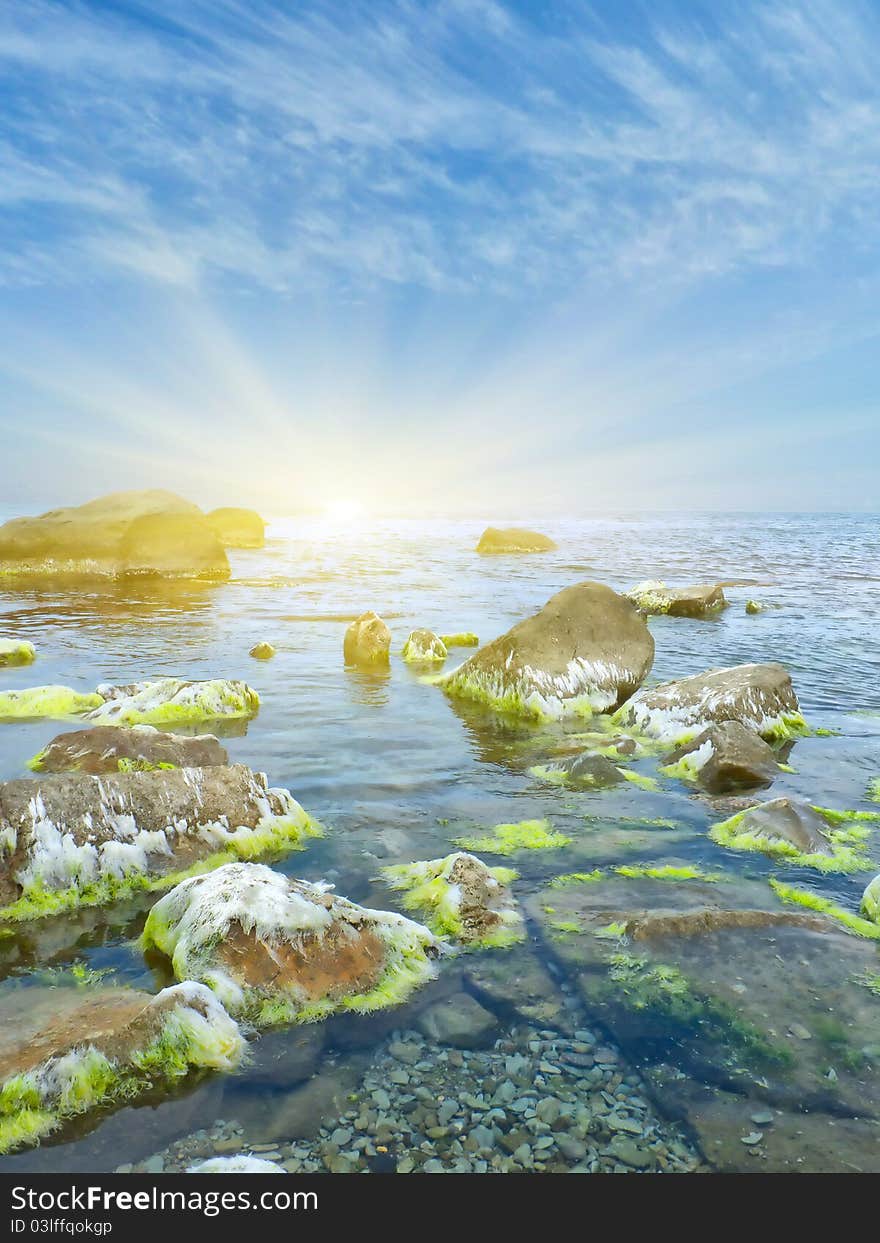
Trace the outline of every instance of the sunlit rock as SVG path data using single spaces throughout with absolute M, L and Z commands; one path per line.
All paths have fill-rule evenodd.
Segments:
M 456 670 L 442 678 L 440 684 L 449 695 L 482 703 L 494 709 L 537 718 L 606 711 L 625 702 L 640 685 L 653 664 L 654 642 L 646 624 L 631 602 L 600 583 L 584 582 L 560 591 L 534 616 L 515 625 L 510 631 L 480 649 Z
M 640 690 L 623 707 L 615 719 L 619 725 L 639 730 L 662 741 L 677 745 L 689 740 L 712 723 L 736 721 L 766 739 L 784 739 L 805 732 L 806 726 L 787 670 L 781 664 L 767 663 L 708 669 L 701 673 Z
M 0 1003 L 0 1153 L 35 1144 L 74 1117 L 117 1104 L 129 1103 L 147 1089 L 170 1085 L 195 1069 L 232 1070 L 240 1060 L 246 1044 L 237 1025 L 211 991 L 202 985 L 189 982 L 165 989 L 156 996 L 121 988 L 71 989 L 31 988 L 7 992 Z
M 210 1158 L 188 1168 L 186 1173 L 193 1174 L 286 1174 L 285 1169 L 276 1163 L 249 1155 L 222 1156 Z
M 168 725 L 228 719 L 246 719 L 255 715 L 259 708 L 259 695 L 246 682 L 221 679 L 194 681 L 171 678 L 163 678 L 124 686 L 100 685 L 96 691 L 104 702 L 88 714 L 88 720 L 97 724 L 137 725 L 141 724 Z
M 0 719 L 29 719 L 48 718 L 61 720 L 80 716 L 102 705 L 104 701 L 101 694 L 82 692 L 61 685 L 47 685 L 17 690 L 0 690 Z
M 670 588 L 663 581 L 645 581 L 625 594 L 644 614 L 697 618 L 713 616 L 728 605 L 723 589 L 719 584 L 694 586 L 683 588 Z
M 209 985 L 233 1014 L 242 1014 L 259 1026 L 315 1021 L 337 1011 L 369 1012 L 397 1004 L 433 976 L 438 944 L 430 930 L 396 913 L 366 909 L 328 891 L 326 886 L 289 878 L 258 864 L 230 864 L 210 873 L 184 881 L 153 906 L 144 929 L 143 944 L 167 955 L 178 979 L 195 979 Z
M 209 512 L 206 516 L 209 525 L 224 548 L 254 549 L 263 547 L 265 542 L 265 522 L 255 511 L 246 508 L 224 507 Z
M 73 773 L 0 783 L 0 918 L 26 920 L 81 906 L 103 905 L 132 890 L 165 887 L 179 879 L 181 871 L 206 861 L 253 857 L 269 851 L 296 848 L 321 831 L 286 790 L 268 788 L 265 776 L 239 765 L 123 773 L 101 776 Z
M 0 577 L 45 576 L 116 578 L 139 576 L 221 579 L 229 577 L 229 565 L 224 549 L 201 510 L 169 491 L 118 492 L 77 507 L 51 511 L 38 517 L 13 519 L 0 527 Z
M 720 794 L 769 786 L 779 772 L 776 754 L 766 741 L 738 721 L 726 721 L 711 726 L 674 750 L 664 758 L 664 773 L 695 782 L 710 793 Z
M 211 734 L 192 737 L 168 733 L 147 725 L 130 726 L 101 726 L 60 734 L 30 761 L 29 767 L 38 772 L 81 772 L 93 774 L 205 767 L 228 764 L 228 756 L 224 747 Z
M 444 634 L 439 636 L 446 648 L 459 647 L 475 647 L 479 646 L 479 638 L 476 633 L 467 631 L 448 634 Z
M 440 936 L 447 936 L 467 945 L 486 947 L 505 947 L 525 938 L 524 926 L 508 888 L 516 874 L 511 869 L 500 867 L 491 868 L 470 853 L 458 852 L 442 858 L 386 867 L 382 874 L 392 888 L 403 892 L 403 904 L 406 909 L 421 912 L 431 930 Z
M 408 663 L 442 663 L 448 656 L 447 648 L 444 642 L 432 631 L 425 629 L 418 629 L 411 632 L 402 650 L 402 658 Z
M 272 644 L 266 641 L 260 641 L 250 649 L 249 655 L 255 659 L 266 661 L 270 659 L 276 654 L 276 650 Z
M 22 640 L 16 640 L 0 638 L 0 666 L 14 666 L 32 664 L 36 658 L 36 649 L 32 643 Z
M 555 542 L 545 535 L 527 529 L 513 528 L 500 529 L 488 526 L 481 536 L 475 551 L 486 554 L 531 553 L 554 550 L 558 547 Z
M 392 633 L 384 622 L 375 612 L 369 611 L 360 616 L 347 628 L 344 638 L 344 658 L 346 663 L 352 665 L 388 665 Z

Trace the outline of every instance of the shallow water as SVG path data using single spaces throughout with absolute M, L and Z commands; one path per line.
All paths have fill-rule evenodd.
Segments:
M 675 583 L 726 581 L 731 607 L 714 620 L 651 619 L 657 649 L 652 681 L 746 661 L 779 660 L 789 668 L 808 722 L 838 733 L 798 740 L 789 759 L 797 773 L 781 773 L 772 793 L 802 795 L 823 806 L 864 809 L 867 780 L 880 774 L 880 652 L 876 640 L 880 566 L 880 527 L 872 515 L 620 514 L 537 526 L 558 538 L 559 551 L 534 556 L 483 558 L 473 552 L 481 523 L 401 520 L 346 527 L 303 518 L 273 522 L 264 551 L 230 553 L 234 577 L 227 585 L 0 591 L 0 633 L 34 641 L 40 656 L 34 667 L 0 671 L 3 689 L 58 682 L 84 690 L 161 675 L 244 678 L 260 692 L 262 705 L 256 720 L 223 738 L 232 759 L 267 772 L 272 784 L 287 787 L 329 830 L 326 838 L 276 865 L 293 875 L 334 881 L 339 892 L 369 905 L 392 906 L 395 900 L 375 877 L 383 864 L 446 854 L 453 836 L 501 822 L 546 816 L 576 839 L 567 850 L 519 854 L 520 899 L 560 872 L 621 862 L 683 860 L 761 875 L 764 860 L 728 856 L 704 836 L 712 810 L 680 783 L 666 779 L 656 792 L 633 786 L 586 794 L 540 784 L 527 772 L 584 723 L 542 730 L 515 728 L 481 712 L 457 708 L 397 657 L 387 675 L 352 673 L 342 666 L 342 638 L 347 619 L 371 608 L 390 621 L 397 653 L 411 628 L 474 630 L 487 641 L 542 605 L 558 589 L 588 577 L 623 589 L 646 577 Z M 218 1117 L 229 1120 L 249 1094 L 271 1092 L 273 1086 L 254 1069 L 224 1087 L 214 1081 L 156 1110 L 123 1111 L 89 1133 L 2 1161 L 0 1168 L 112 1169 Z M 166 982 L 130 946 L 144 916 L 143 902 L 62 920 L 0 940 L 0 988 L 22 987 L 39 966 L 80 961 L 153 989 Z M 0 779 L 28 775 L 27 760 L 64 727 L 46 722 L 0 724 Z M 866 877 L 805 876 L 792 870 L 791 880 L 856 907 Z M 247 651 L 258 639 L 273 642 L 278 654 L 268 664 L 251 660 Z M 676 831 L 627 827 L 629 818 L 675 818 Z M 743 613 L 748 597 L 770 606 L 756 617 Z M 452 650 L 447 670 L 467 656 L 465 648 Z M 329 1071 L 336 1065 L 332 1042 L 323 1056 Z M 656 764 L 643 760 L 636 769 L 650 775 Z M 341 1046 L 352 1039 L 336 1024 Z

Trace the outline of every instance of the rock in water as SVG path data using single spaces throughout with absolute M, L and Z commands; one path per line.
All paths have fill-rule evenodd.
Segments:
M 344 640 L 344 659 L 347 664 L 356 665 L 387 664 L 389 660 L 391 633 L 384 621 L 374 612 L 368 611 L 356 619 L 346 630 Z
M 770 847 L 782 845 L 792 847 L 800 854 L 832 857 L 834 853 L 833 845 L 828 835 L 830 828 L 828 821 L 811 805 L 800 800 L 783 797 L 757 805 L 712 828 L 712 838 L 722 844 L 741 849 L 759 848 L 762 843 Z
M 488 526 L 481 536 L 476 549 L 478 553 L 491 554 L 528 553 L 556 550 L 557 544 L 546 535 L 526 529 L 515 528 L 499 529 Z
M 0 1005 L 0 1153 L 38 1142 L 71 1118 L 116 1103 L 127 1103 L 153 1085 L 169 1085 L 196 1067 L 231 1071 L 240 1059 L 246 1045 L 238 1027 L 208 988 L 185 982 L 154 995 L 127 989 L 31 988 L 8 993 Z
M 417 1026 L 427 1037 L 440 1043 L 462 1048 L 477 1048 L 490 1043 L 498 1026 L 497 1018 L 468 993 L 460 992 L 426 1007 L 417 1020 Z
M 101 695 L 94 693 L 84 693 L 61 685 L 47 685 L 18 690 L 0 691 L 0 719 L 34 719 L 43 718 L 64 719 L 79 716 L 102 705 L 104 701 Z
M 880 874 L 867 885 L 862 898 L 861 909 L 864 915 L 876 923 L 880 924 Z
M 36 658 L 36 650 L 32 644 L 26 641 L 0 638 L 0 667 L 5 666 L 27 665 L 33 663 Z
M 483 703 L 495 709 L 538 718 L 559 717 L 565 713 L 603 711 L 621 705 L 639 686 L 653 664 L 654 642 L 645 622 L 631 603 L 603 584 L 584 582 L 560 591 L 535 616 L 521 622 L 470 657 L 465 663 L 439 682 L 449 695 Z
M 230 571 L 225 551 L 201 510 L 169 491 L 119 492 L 77 507 L 48 512 L 39 517 L 14 519 L 0 527 L 0 576 L 62 576 L 112 578 L 143 576 L 219 579 L 228 578 Z
M 228 1157 L 213 1157 L 189 1167 L 186 1172 L 192 1174 L 285 1174 L 286 1170 L 278 1164 L 250 1155 L 237 1155 Z
M 769 663 L 710 669 L 702 673 L 641 690 L 619 711 L 616 721 L 624 727 L 634 727 L 665 742 L 681 744 L 715 722 L 737 721 L 764 738 L 788 738 L 804 732 L 806 726 L 788 673 L 782 665 Z
M 606 757 L 594 754 L 583 754 L 572 757 L 566 757 L 555 763 L 550 771 L 557 771 L 573 785 L 596 788 L 618 784 L 625 780 L 621 771 Z
M 227 752 L 213 735 L 190 737 L 166 733 L 145 724 L 130 728 L 122 726 L 102 726 L 60 734 L 31 760 L 29 767 L 38 772 L 81 772 L 94 774 L 165 769 L 209 767 L 228 764 Z
M 0 785 L 0 919 L 29 919 L 75 907 L 103 905 L 129 889 L 166 887 L 177 879 L 180 871 L 212 856 L 249 858 L 268 851 L 294 848 L 321 831 L 286 790 L 268 788 L 265 776 L 239 765 L 94 776 L 78 773 L 9 781 Z
M 265 543 L 265 522 L 255 511 L 244 508 L 225 507 L 216 509 L 207 513 L 207 521 L 224 548 L 254 549 L 263 547 Z
M 253 658 L 261 660 L 269 660 L 276 654 L 276 650 L 272 644 L 265 641 L 261 641 L 256 644 L 250 649 L 249 654 Z
M 408 663 L 436 663 L 443 662 L 448 656 L 447 648 L 444 642 L 432 631 L 425 629 L 418 629 L 411 632 L 402 650 L 402 658 Z
M 711 794 L 721 794 L 740 790 L 768 787 L 779 772 L 775 752 L 762 738 L 737 721 L 727 721 L 711 726 L 673 751 L 663 761 L 667 774 L 696 781 Z
M 145 926 L 142 943 L 167 955 L 178 978 L 199 980 L 209 985 L 232 1013 L 245 1015 L 258 1026 L 314 1021 L 336 1011 L 368 1012 L 400 1003 L 418 986 L 433 977 L 438 944 L 428 929 L 396 913 L 369 910 L 328 892 L 328 887 L 286 877 L 260 864 L 229 864 L 211 873 L 184 881 L 152 907 Z
M 475 647 L 479 646 L 479 636 L 474 632 L 467 631 L 440 635 L 440 637 L 447 649 L 451 647 Z
M 728 605 L 722 588 L 719 584 L 694 586 L 683 588 L 669 588 L 663 581 L 648 581 L 640 584 L 626 594 L 642 613 L 694 618 L 712 616 Z
M 392 888 L 404 891 L 403 903 L 406 909 L 422 911 L 432 931 L 441 936 L 449 936 L 466 944 L 484 947 L 506 947 L 525 938 L 524 924 L 510 896 L 509 885 L 517 873 L 505 867 L 490 868 L 472 854 L 458 852 L 442 858 L 383 868 L 383 875 Z
M 256 714 L 260 703 L 258 693 L 245 682 L 219 679 L 200 681 L 190 681 L 173 678 L 166 678 L 123 686 L 101 685 L 96 691 L 104 702 L 88 714 L 87 720 L 101 724 L 136 725 L 140 724 L 171 725 L 177 723 L 249 718 Z

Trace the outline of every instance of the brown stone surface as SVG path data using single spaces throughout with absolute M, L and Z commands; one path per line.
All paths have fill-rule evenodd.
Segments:
M 95 774 L 119 772 L 119 760 L 125 760 L 146 766 L 171 765 L 176 768 L 224 766 L 229 762 L 227 752 L 212 734 L 193 737 L 177 735 L 146 727 L 97 726 L 92 728 L 60 734 L 39 754 L 38 769 L 44 772 L 81 772 Z

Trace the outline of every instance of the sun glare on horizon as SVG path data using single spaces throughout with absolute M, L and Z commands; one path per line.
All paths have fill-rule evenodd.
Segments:
M 351 498 L 338 498 L 326 503 L 324 510 L 324 516 L 329 520 L 336 523 L 353 523 L 363 518 L 365 513 L 364 505 L 359 501 Z

